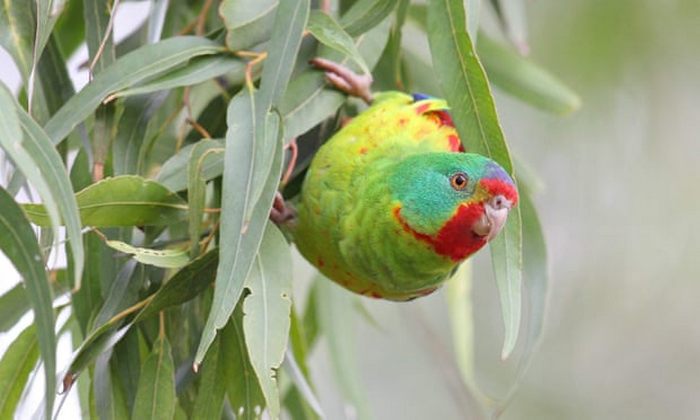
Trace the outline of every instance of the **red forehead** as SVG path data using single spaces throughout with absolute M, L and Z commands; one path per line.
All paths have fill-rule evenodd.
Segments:
M 505 181 L 501 179 L 497 178 L 485 178 L 480 181 L 480 183 L 486 190 L 491 196 L 499 195 L 503 195 L 507 199 L 514 205 L 518 202 L 518 193 L 513 184 L 509 181 Z

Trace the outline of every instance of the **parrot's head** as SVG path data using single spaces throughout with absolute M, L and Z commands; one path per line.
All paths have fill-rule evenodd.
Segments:
M 389 181 L 394 201 L 393 213 L 402 227 L 416 238 L 430 245 L 438 253 L 456 262 L 465 259 L 482 247 L 498 234 L 505 224 L 509 212 L 518 202 L 518 192 L 512 179 L 502 167 L 491 159 L 472 153 L 430 153 L 411 156 L 396 164 L 392 171 Z

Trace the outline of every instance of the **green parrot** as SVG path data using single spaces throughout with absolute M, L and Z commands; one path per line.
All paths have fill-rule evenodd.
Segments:
M 409 300 L 432 293 L 446 280 L 458 265 L 485 245 L 502 229 L 511 208 L 519 201 L 514 182 L 504 169 L 491 159 L 472 153 L 464 153 L 445 101 L 423 95 L 410 95 L 399 92 L 383 92 L 373 98 L 369 90 L 370 78 L 359 76 L 338 64 L 317 58 L 311 64 L 326 71 L 327 79 L 339 89 L 365 99 L 371 106 L 349 122 L 320 148 L 311 163 L 303 184 L 295 218 L 289 225 L 297 247 L 301 254 L 325 276 L 352 291 L 367 296 L 399 301 Z

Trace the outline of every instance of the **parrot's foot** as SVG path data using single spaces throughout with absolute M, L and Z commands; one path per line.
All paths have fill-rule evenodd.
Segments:
M 373 81 L 371 74 L 358 75 L 351 70 L 344 66 L 329 60 L 317 57 L 311 60 L 310 64 L 319 69 L 324 70 L 328 82 L 338 89 L 350 95 L 358 97 L 362 99 L 369 105 L 372 101 L 371 85 Z
M 277 192 L 273 202 L 273 206 L 270 211 L 270 219 L 277 224 L 284 224 L 292 220 L 296 217 L 296 213 L 291 207 L 287 206 L 281 193 Z

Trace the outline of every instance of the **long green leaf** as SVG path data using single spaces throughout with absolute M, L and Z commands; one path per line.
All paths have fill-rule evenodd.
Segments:
M 354 61 L 362 70 L 366 75 L 371 72 L 354 43 L 354 41 L 332 17 L 327 14 L 317 10 L 315 10 L 311 13 L 307 30 L 308 29 L 318 41 L 331 48 L 342 53 Z
M 475 53 L 466 30 L 464 8 L 461 0 L 431 0 L 428 7 L 428 35 L 433 63 L 445 97 L 452 110 L 452 114 L 461 139 L 467 150 L 485 155 L 497 161 L 508 173 L 513 174 L 513 164 L 497 116 L 495 106 L 485 73 Z M 522 246 L 520 210 L 517 206 L 512 210 L 503 232 L 491 242 L 491 254 L 500 295 L 505 328 L 505 336 L 502 357 L 507 357 L 514 348 L 518 336 L 521 314 Z
M 219 11 L 221 17 L 227 30 L 226 43 L 231 50 L 240 50 L 249 48 L 268 39 L 272 31 L 275 13 L 279 0 L 257 0 L 251 1 L 229 0 L 222 0 Z
M 244 76 L 245 64 L 242 60 L 234 57 L 221 56 L 203 57 L 194 59 L 184 67 L 176 69 L 149 82 L 127 89 L 121 90 L 109 96 L 108 100 L 142 94 L 172 89 L 180 87 L 194 85 L 218 77 L 231 73 L 240 75 L 238 80 L 229 80 L 230 84 L 242 81 Z
M 138 390 L 132 414 L 133 419 L 172 420 L 174 416 L 176 403 L 174 368 L 170 345 L 165 337 L 161 337 L 155 342 L 151 353 L 144 363 L 139 381 Z
M 371 417 L 363 384 L 359 375 L 360 370 L 357 365 L 352 317 L 354 311 L 352 301 L 354 297 L 328 279 L 324 278 L 319 274 L 315 281 L 318 285 L 316 290 L 317 296 L 316 305 L 323 334 L 326 338 L 330 357 L 336 380 L 339 384 L 342 392 L 357 412 L 357 418 L 367 419 Z
M 282 169 L 282 138 L 279 121 L 275 114 L 270 114 L 264 127 L 256 127 L 253 96 L 243 93 L 234 98 L 228 108 L 227 119 L 229 127 L 227 134 L 228 147 L 226 147 L 221 218 L 221 253 L 213 302 L 194 361 L 195 365 L 201 363 L 209 346 L 213 341 L 217 330 L 225 326 L 243 290 L 244 281 L 250 271 L 262 238 L 264 228 L 280 178 Z M 264 177 L 264 171 L 253 165 L 255 153 L 272 153 L 274 157 L 268 176 Z M 260 150 L 260 143 L 257 139 L 267 137 L 277 140 L 267 144 L 274 144 L 274 148 L 266 151 Z M 257 203 L 252 202 L 253 186 L 257 183 L 265 183 Z M 246 214 L 251 214 L 250 220 L 246 220 Z M 261 134 L 257 134 L 257 130 L 263 130 Z M 243 114 L 247 119 L 239 118 Z
M 136 176 L 124 175 L 105 179 L 86 188 L 75 195 L 81 220 L 84 225 L 97 227 L 124 226 L 165 225 L 184 218 L 187 205 L 181 198 L 157 182 Z M 45 227 L 48 223 L 45 207 L 41 205 L 27 204 L 23 206 L 27 214 L 34 223 Z
M 87 336 L 74 356 L 67 370 L 65 384 L 71 384 L 75 377 L 102 353 L 115 345 L 137 323 L 167 308 L 187 302 L 199 294 L 208 287 L 214 279 L 218 258 L 218 250 L 213 250 L 192 261 L 180 270 L 152 296 L 137 304 L 142 308 L 137 314 L 132 321 L 120 329 L 115 329 L 123 322 L 123 318 L 112 318 L 94 330 Z
M 164 186 L 173 191 L 180 191 L 186 189 L 188 185 L 188 173 L 187 169 L 192 151 L 195 145 L 188 145 L 169 158 L 163 165 L 156 179 Z M 204 180 L 208 181 L 219 176 L 223 173 L 223 164 L 224 158 L 222 154 L 212 154 L 204 161 L 200 169 Z M 197 143 L 208 144 L 210 148 L 223 148 L 225 144 L 223 139 L 204 139 Z
M 221 339 L 221 349 L 223 358 L 221 361 L 225 379 L 227 397 L 234 412 L 240 418 L 244 420 L 254 420 L 260 417 L 256 412 L 261 412 L 265 405 L 265 400 L 247 351 L 243 328 L 243 315 L 242 304 L 238 304 L 226 327 L 222 330 Z
M 8 348 L 3 355 L 0 361 L 0 418 L 12 418 L 16 407 L 31 372 L 36 364 L 39 354 L 39 349 L 37 343 L 37 334 L 35 326 L 31 325 L 22 332 Z
M 26 292 L 22 283 L 19 283 L 0 297 L 0 333 L 4 333 L 11 329 L 21 318 L 24 314 L 30 310 L 30 304 L 27 298 Z
M 206 38 L 189 36 L 170 38 L 154 44 L 145 45 L 119 58 L 111 65 L 98 74 L 86 87 L 68 101 L 45 125 L 45 131 L 50 134 L 53 143 L 58 144 L 81 122 L 87 118 L 109 95 L 166 72 L 195 57 L 215 54 L 222 51 L 222 46 Z
M 450 318 L 453 346 L 457 363 L 463 380 L 473 393 L 478 391 L 474 366 L 475 349 L 474 332 L 474 322 L 471 291 L 472 281 L 472 269 L 470 261 L 465 261 L 458 270 L 446 284 L 446 295 Z
M 114 175 L 135 174 L 138 170 L 139 152 L 145 139 L 149 123 L 157 111 L 163 104 L 168 95 L 162 93 L 128 98 L 123 103 L 124 109 L 119 120 L 119 124 L 112 145 L 112 166 Z
M 199 253 L 199 241 L 201 229 L 202 217 L 204 213 L 206 181 L 202 170 L 208 158 L 216 156 L 221 157 L 224 150 L 217 141 L 206 140 L 202 140 L 195 145 L 191 152 L 189 162 L 187 167 L 188 181 L 189 229 L 188 230 L 191 243 L 190 248 L 192 257 Z
M 80 281 L 84 265 L 84 250 L 81 233 L 81 224 L 76 201 L 69 176 L 58 153 L 51 142 L 48 136 L 38 124 L 17 104 L 17 109 L 24 134 L 23 146 L 31 157 L 34 165 L 38 167 L 49 189 L 51 195 L 61 215 L 71 249 L 71 253 L 73 261 L 74 284 L 76 289 L 80 289 Z M 27 177 L 31 182 L 35 182 L 33 178 Z
M 22 277 L 26 287 L 27 295 L 34 311 L 34 322 L 36 326 L 40 349 L 44 366 L 46 381 L 46 399 L 45 414 L 50 417 L 54 401 L 56 361 L 56 340 L 54 332 L 54 322 L 52 306 L 52 298 L 48 279 L 44 268 L 43 257 L 32 228 L 22 210 L 8 193 L 0 187 L 0 249 L 8 258 Z M 14 109 L 14 104 L 10 100 L 9 93 L 3 88 L 0 93 L 0 139 L 17 139 L 21 137 L 20 125 Z
M 221 418 L 226 389 L 226 379 L 222 361 L 226 356 L 221 349 L 221 340 L 217 339 L 204 360 L 200 383 L 191 418 L 198 420 L 202 420 L 217 419 Z M 234 374 L 240 374 L 239 371 Z
M 25 83 L 28 79 L 32 68 L 33 44 L 35 37 L 35 20 L 31 9 L 32 5 L 30 1 L 6 1 L 0 8 L 0 44 L 13 58 Z
M 391 13 L 398 0 L 359 0 L 342 16 L 340 23 L 347 33 L 354 37 L 364 33 L 373 28 L 381 22 Z
M 521 56 L 511 49 L 501 45 L 482 33 L 478 47 L 478 52 L 491 82 L 505 91 L 521 100 L 544 110 L 562 115 L 570 113 L 578 109 L 581 105 L 581 101 L 578 95 L 562 82 L 554 76 L 528 59 Z
M 143 264 L 150 265 L 162 268 L 179 268 L 185 266 L 189 261 L 186 251 L 181 249 L 171 249 L 159 250 L 133 246 L 124 242 L 115 240 L 109 240 L 105 243 L 110 247 L 120 252 L 127 254 L 132 255 L 135 260 Z
M 268 222 L 256 260 L 245 284 L 251 293 L 244 300 L 244 314 L 243 325 L 249 357 L 258 378 L 272 418 L 278 418 L 280 411 L 279 392 L 277 386 L 276 373 L 283 361 L 289 335 L 291 299 L 291 277 L 288 269 L 292 265 L 290 249 L 283 235 L 272 223 Z

